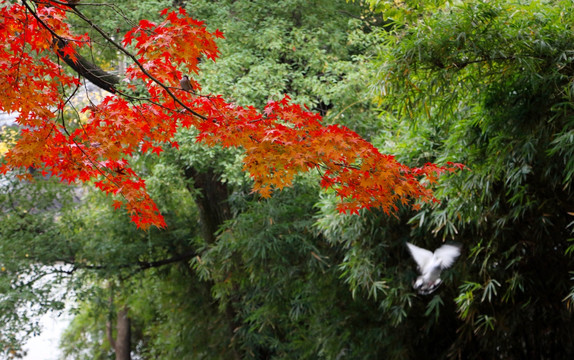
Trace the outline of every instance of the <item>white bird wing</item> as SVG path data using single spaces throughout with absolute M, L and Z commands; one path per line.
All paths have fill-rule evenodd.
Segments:
M 444 245 L 435 250 L 434 254 L 441 262 L 441 267 L 444 269 L 449 267 L 453 264 L 456 259 L 460 254 L 461 250 L 461 246 L 451 245 Z
M 421 270 L 421 272 L 432 258 L 434 254 L 430 251 L 416 246 L 412 244 L 407 242 L 406 244 L 413 258 L 419 267 L 419 270 Z

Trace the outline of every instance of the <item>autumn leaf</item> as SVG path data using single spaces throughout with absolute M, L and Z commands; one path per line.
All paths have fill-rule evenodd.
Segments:
M 87 35 L 74 35 L 66 22 L 68 7 L 48 0 L 34 9 L 18 4 L 2 3 L 0 10 L 0 40 L 4 46 L 0 47 L 0 111 L 20 112 L 17 121 L 21 128 L 19 141 L 4 156 L 5 163 L 0 168 L 2 173 L 35 167 L 68 183 L 82 182 L 91 184 L 105 193 L 121 198 L 111 205 L 116 209 L 124 207 L 138 228 L 165 227 L 165 222 L 157 206 L 147 192 L 145 182 L 130 166 L 131 155 L 150 151 L 160 156 L 166 143 L 178 149 L 174 137 L 180 127 L 195 127 L 198 132 L 197 140 L 209 146 L 237 147 L 244 150 L 244 169 L 253 179 L 253 190 L 265 198 L 272 195 L 273 190 L 291 186 L 297 173 L 317 170 L 322 174 L 320 184 L 325 189 L 333 189 L 341 199 L 338 209 L 356 215 L 362 209 L 379 208 L 388 213 L 395 211 L 398 203 L 418 205 L 419 201 L 436 201 L 427 184 L 436 182 L 440 174 L 465 168 L 460 164 L 448 163 L 446 167 L 430 164 L 412 169 L 398 162 L 390 155 L 381 154 L 374 146 L 349 129 L 338 125 L 323 125 L 319 114 L 292 102 L 288 94 L 277 101 L 271 99 L 261 111 L 252 107 L 242 107 L 227 101 L 220 95 L 198 95 L 202 87 L 196 79 L 190 78 L 195 94 L 179 89 L 179 80 L 183 74 L 199 73 L 199 59 L 206 58 L 215 61 L 220 54 L 215 39 L 224 39 L 220 30 L 210 33 L 202 22 L 191 18 L 183 8 L 176 11 L 163 10 L 161 23 L 141 20 L 137 26 L 126 33 L 120 44 L 134 46 L 135 55 L 119 45 L 118 49 L 134 61 L 126 70 L 126 81 L 142 81 L 147 92 L 147 100 L 136 103 L 116 90 L 97 105 L 91 105 L 82 110 L 88 117 L 79 129 L 70 129 L 61 119 L 61 113 L 68 102 L 66 95 L 79 85 L 78 79 L 65 74 L 59 64 L 53 61 L 55 55 L 75 57 L 75 47 L 91 43 Z M 69 44 L 57 50 L 52 45 L 64 37 Z
M 123 206 L 123 202 L 118 200 L 115 200 L 112 205 L 116 210 L 122 207 Z

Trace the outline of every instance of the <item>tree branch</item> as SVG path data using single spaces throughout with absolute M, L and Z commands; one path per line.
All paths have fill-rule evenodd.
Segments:
M 76 52 L 73 59 L 64 53 L 63 48 L 67 45 L 66 41 L 59 37 L 54 39 L 56 47 L 56 53 L 63 61 L 80 75 L 84 77 L 96 86 L 113 94 L 117 93 L 116 87 L 120 81 L 120 77 L 105 71 L 98 66 L 92 63 Z
M 86 264 L 78 263 L 73 260 L 63 260 L 61 261 L 67 264 L 73 265 L 73 269 L 67 273 L 72 273 L 76 270 L 82 269 L 91 270 L 123 269 L 131 268 L 135 267 L 137 271 L 146 270 L 151 268 L 155 268 L 179 262 L 190 260 L 198 254 L 194 251 L 190 251 L 183 254 L 176 255 L 170 258 L 154 261 L 138 261 L 135 263 L 122 264 L 114 266 L 106 265 L 90 265 Z
M 54 43 L 57 48 L 56 53 L 69 66 L 79 74 L 102 89 L 117 95 L 118 91 L 115 87 L 119 84 L 120 80 L 117 76 L 105 71 L 95 64 L 87 60 L 76 52 L 74 54 L 75 60 L 65 54 L 63 50 L 68 44 L 68 40 L 59 35 L 55 32 L 44 22 L 39 17 L 26 0 L 22 0 L 25 6 L 45 29 L 51 33 L 54 38 Z M 174 101 L 192 114 L 206 121 L 207 117 L 196 112 L 183 103 L 170 89 L 146 70 L 136 57 L 115 41 L 104 31 L 100 28 L 74 6 L 70 3 L 60 3 L 70 7 L 70 11 L 97 31 L 103 38 L 133 61 L 148 78 L 163 88 L 166 92 Z M 32 0 L 37 3 L 41 2 Z
M 145 68 L 132 53 L 128 51 L 122 46 L 115 41 L 104 31 L 100 28 L 81 12 L 77 8 L 73 8 L 73 13 L 89 25 L 94 29 L 107 41 L 132 60 L 147 77 L 158 85 L 178 104 L 194 115 L 204 120 L 208 118 L 196 112 L 190 108 L 185 104 L 171 91 L 169 87 L 165 85 L 146 70 Z
M 184 261 L 189 260 L 198 255 L 195 251 L 185 253 L 166 259 L 156 261 L 148 262 L 138 262 L 138 265 L 141 270 L 146 270 L 146 269 L 159 267 L 170 264 Z
M 79 74 L 84 77 L 97 86 L 111 93 L 116 93 L 115 87 L 120 81 L 119 77 L 109 73 L 87 60 L 76 52 L 74 53 L 75 59 L 66 54 L 63 49 L 68 45 L 69 41 L 55 32 L 41 19 L 27 1 L 23 0 L 24 5 L 32 15 L 46 30 L 50 32 L 53 38 L 53 43 L 56 48 L 56 54 L 69 66 Z

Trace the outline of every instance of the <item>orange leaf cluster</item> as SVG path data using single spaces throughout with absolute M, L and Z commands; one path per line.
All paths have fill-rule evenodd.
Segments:
M 198 62 L 203 56 L 214 61 L 219 53 L 214 39 L 223 37 L 219 31 L 210 34 L 201 22 L 191 19 L 183 9 L 177 12 L 162 11 L 163 21 L 157 24 L 145 20 L 126 34 L 122 45 L 135 47 L 134 64 L 125 72 L 129 81 L 142 81 L 150 96 L 144 101 L 130 102 L 130 98 L 118 93 L 82 110 L 88 115 L 88 121 L 71 129 L 64 121 L 62 110 L 66 104 L 65 93 L 78 86 L 80 81 L 65 74 L 55 61 L 54 42 L 64 38 L 69 45 L 62 52 L 74 58 L 76 47 L 89 42 L 87 36 L 73 36 L 65 22 L 66 8 L 46 0 L 32 12 L 20 5 L 5 5 L 0 11 L 0 110 L 20 113 L 17 120 L 22 127 L 20 141 L 5 155 L 5 164 L 0 167 L 2 173 L 19 168 L 38 168 L 67 182 L 93 182 L 96 187 L 109 194 L 121 195 L 123 199 L 114 201 L 114 208 L 125 206 L 136 226 L 146 229 L 151 226 L 164 227 L 165 223 L 156 205 L 147 193 L 144 181 L 130 168 L 129 159 L 134 153 L 150 151 L 159 155 L 162 150 L 161 144 L 178 145 L 172 141 L 178 127 L 194 126 L 200 131 L 197 140 L 209 145 L 241 147 L 245 150 L 244 168 L 254 180 L 254 190 L 267 198 L 273 189 L 280 189 L 291 185 L 296 174 L 316 170 L 322 175 L 321 186 L 335 189 L 341 200 L 339 211 L 356 213 L 363 208 L 379 207 L 388 212 L 395 210 L 398 202 L 407 203 L 411 199 L 434 200 L 431 191 L 418 180 L 422 175 L 433 181 L 440 173 L 457 169 L 458 164 L 441 167 L 431 164 L 412 169 L 399 163 L 391 156 L 382 154 L 369 143 L 350 130 L 340 126 L 323 126 L 319 115 L 290 102 L 286 95 L 281 101 L 269 101 L 263 111 L 250 107 L 241 107 L 227 102 L 220 96 L 199 96 L 178 88 L 183 71 L 198 73 Z M 190 77 L 194 91 L 200 91 L 200 84 Z
M 213 34 L 207 31 L 202 22 L 193 19 L 187 16 L 185 10 L 181 9 L 177 12 L 170 12 L 166 9 L 160 13 L 166 18 L 162 23 L 156 24 L 146 20 L 140 21 L 139 26 L 131 30 L 126 34 L 122 43 L 125 46 L 133 44 L 137 50 L 138 60 L 141 66 L 130 66 L 127 71 L 128 78 L 139 79 L 143 81 L 154 98 L 166 96 L 162 91 L 162 87 L 153 79 L 158 80 L 165 85 L 177 87 L 182 74 L 178 69 L 182 67 L 187 68 L 188 72 L 198 73 L 198 63 L 203 56 L 215 61 L 219 53 L 214 38 L 223 38 L 222 32 L 217 31 Z M 194 79 L 190 78 L 194 90 L 200 90 L 200 86 Z
M 424 201 L 436 201 L 431 191 L 418 180 L 425 176 L 432 184 L 438 175 L 446 171 L 455 171 L 461 164 L 449 164 L 445 167 L 429 164 L 413 169 L 399 163 L 390 155 L 381 154 L 377 149 L 350 129 L 337 125 L 323 126 L 319 115 L 290 102 L 289 96 L 285 96 L 281 101 L 269 101 L 262 114 L 253 108 L 244 108 L 225 103 L 220 97 L 209 99 L 196 99 L 194 109 L 214 120 L 197 122 L 193 125 L 201 131 L 197 139 L 209 145 L 235 146 L 245 148 L 244 168 L 254 180 L 254 190 L 267 198 L 273 189 L 280 189 L 292 185 L 295 174 L 316 170 L 321 174 L 321 187 L 333 188 L 341 199 L 338 209 L 342 212 L 358 213 L 359 209 L 377 207 L 388 213 L 397 209 L 397 203 L 407 204 L 412 198 Z

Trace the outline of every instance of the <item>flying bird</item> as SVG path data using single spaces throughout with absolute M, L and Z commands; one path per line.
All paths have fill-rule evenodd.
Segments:
M 431 293 L 436 290 L 441 283 L 440 275 L 441 271 L 451 266 L 460 254 L 461 250 L 461 245 L 455 244 L 446 244 L 440 247 L 433 252 L 416 246 L 407 242 L 406 244 L 411 254 L 418 266 L 418 269 L 421 274 L 416 280 L 413 285 L 413 288 L 421 294 L 426 295 Z
M 193 91 L 193 88 L 187 75 L 184 75 L 180 81 L 180 85 L 183 90 L 188 91 Z

